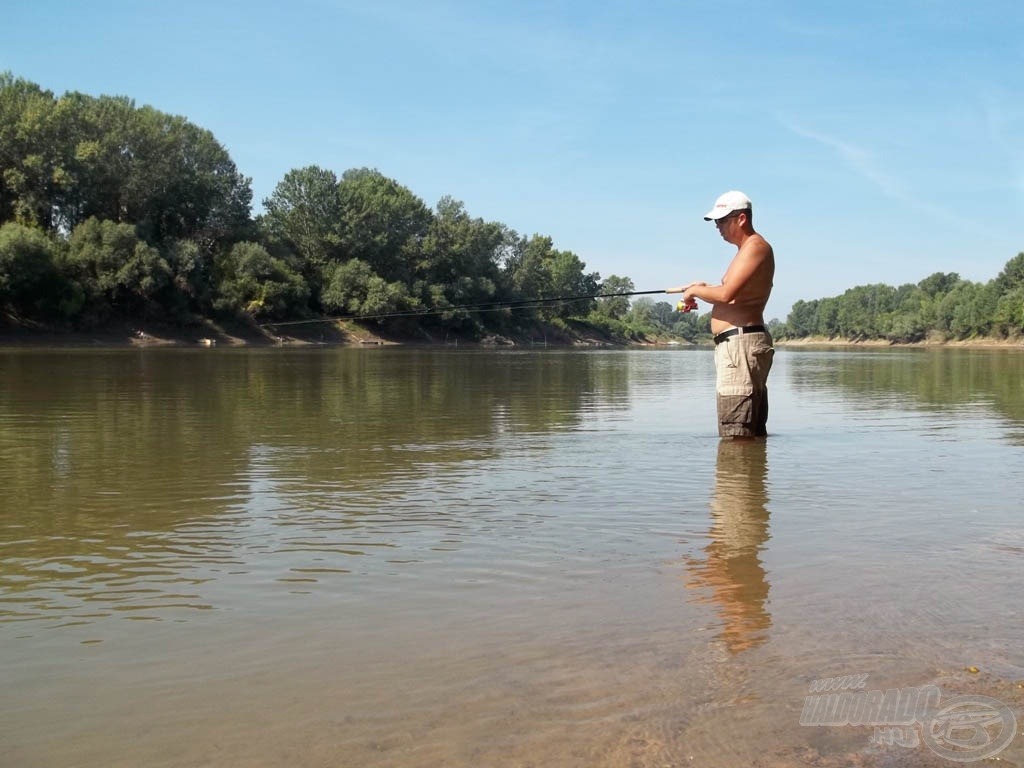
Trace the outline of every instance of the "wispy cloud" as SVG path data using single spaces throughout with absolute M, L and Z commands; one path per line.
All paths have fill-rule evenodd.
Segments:
M 780 122 L 789 130 L 801 137 L 833 150 L 848 168 L 874 185 L 886 198 L 899 203 L 905 208 L 928 216 L 947 225 L 952 224 L 965 231 L 976 232 L 981 231 L 976 223 L 963 219 L 941 206 L 927 201 L 924 196 L 890 172 L 883 170 L 882 163 L 871 150 L 838 137 L 811 130 L 783 117 L 779 117 Z
M 912 202 L 911 196 L 905 186 L 897 179 L 880 168 L 873 153 L 869 150 L 840 138 L 813 131 L 784 118 L 779 118 L 784 126 L 794 133 L 835 151 L 845 164 L 859 175 L 871 182 L 888 198 L 906 203 Z
M 1018 194 L 1024 196 L 1024 144 L 1018 138 L 1021 134 L 1018 128 L 1024 121 L 1024 112 L 1017 106 L 1020 102 L 1019 95 L 997 90 L 992 86 L 987 86 L 981 94 L 982 112 L 987 131 L 987 139 L 992 147 L 1002 153 L 1013 173 L 1013 187 Z

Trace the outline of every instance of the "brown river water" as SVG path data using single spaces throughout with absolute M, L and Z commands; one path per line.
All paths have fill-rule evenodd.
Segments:
M 856 675 L 869 691 L 938 685 L 943 694 L 992 697 L 1020 722 L 1024 672 L 1024 353 L 1018 350 L 779 350 L 771 379 L 770 438 L 760 442 L 719 441 L 715 429 L 712 354 L 706 349 L 615 351 L 412 349 L 0 351 L 0 766 L 389 766 L 885 766 L 958 764 L 930 747 L 884 743 L 868 724 L 801 725 L 802 711 L 818 680 Z M 1024 737 L 1012 734 L 998 764 L 1024 766 Z

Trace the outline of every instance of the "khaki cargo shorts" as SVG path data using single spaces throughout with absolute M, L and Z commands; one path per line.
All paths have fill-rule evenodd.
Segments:
M 763 436 L 767 434 L 766 427 L 768 412 L 767 378 L 771 368 L 774 354 L 773 341 L 768 332 L 753 332 L 729 337 L 716 345 L 715 354 L 717 403 L 720 436 L 747 437 Z

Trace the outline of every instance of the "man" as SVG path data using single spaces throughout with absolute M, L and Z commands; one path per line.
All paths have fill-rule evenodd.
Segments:
M 682 293 L 681 310 L 686 311 L 697 309 L 697 299 L 712 303 L 711 328 L 715 345 L 716 387 L 720 437 L 765 437 L 768 412 L 767 380 L 774 354 L 773 341 L 764 324 L 764 309 L 772 289 L 775 265 L 772 246 L 753 229 L 751 200 L 742 192 L 730 191 L 720 196 L 704 220 L 714 222 L 722 238 L 738 248 L 719 285 L 697 282 L 671 289 L 666 293 Z

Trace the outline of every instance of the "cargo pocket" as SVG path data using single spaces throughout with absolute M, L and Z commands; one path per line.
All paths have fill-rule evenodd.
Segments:
M 751 351 L 751 362 L 750 377 L 755 389 L 762 389 L 766 384 L 767 378 L 772 366 L 774 355 L 774 349 L 770 344 L 760 345 Z
M 729 397 L 745 397 L 751 395 L 753 391 L 746 361 L 739 344 L 733 344 L 730 340 L 719 344 L 716 349 L 716 364 L 717 372 L 716 391 L 718 395 Z
M 747 429 L 753 420 L 753 398 L 749 396 L 728 395 L 718 394 L 717 401 L 720 426 L 727 430 L 731 425 L 742 428 Z

